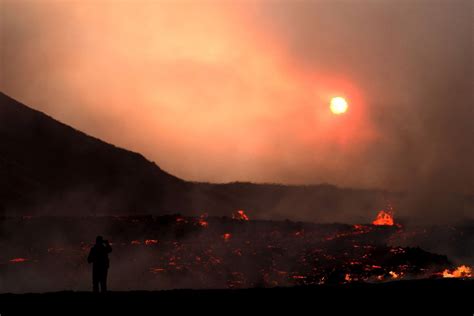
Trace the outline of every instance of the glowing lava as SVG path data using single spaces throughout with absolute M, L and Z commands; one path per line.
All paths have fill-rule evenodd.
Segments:
M 472 277 L 472 269 L 469 267 L 465 265 L 458 266 L 455 270 L 451 271 L 449 269 L 445 269 L 442 274 L 444 278 L 468 278 Z
M 398 279 L 400 276 L 401 275 L 397 273 L 392 271 L 389 271 L 389 273 L 393 280 L 394 279 Z
M 342 97 L 335 97 L 331 99 L 330 104 L 330 109 L 332 113 L 338 115 L 342 114 L 346 112 L 348 108 L 348 104 L 346 100 Z
M 232 219 L 236 220 L 245 221 L 249 221 L 249 217 L 247 216 L 243 210 L 238 210 L 237 212 L 233 213 L 232 218 Z
M 377 215 L 376 219 L 372 222 L 373 225 L 382 226 L 392 226 L 394 225 L 394 221 L 392 212 L 383 210 L 381 210 Z
M 209 224 L 207 220 L 208 215 L 206 214 L 204 214 L 200 216 L 198 220 L 198 225 L 204 228 L 207 228 Z
M 145 241 L 145 245 L 150 246 L 148 245 L 153 245 L 158 244 L 158 240 L 152 239 L 148 239 L 146 240 Z
M 231 239 L 232 235 L 230 233 L 226 233 L 222 235 L 223 240 L 227 242 L 228 241 Z

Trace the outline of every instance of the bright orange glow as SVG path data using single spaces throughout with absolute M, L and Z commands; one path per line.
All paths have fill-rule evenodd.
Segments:
M 232 218 L 236 220 L 245 221 L 249 221 L 249 218 L 247 214 L 242 210 L 238 210 L 237 212 L 233 213 Z
M 152 239 L 148 239 L 146 240 L 145 241 L 145 245 L 154 245 L 158 243 L 158 240 Z
M 394 221 L 392 213 L 388 211 L 381 210 L 377 215 L 376 219 L 372 222 L 373 225 L 386 226 L 392 226 L 394 225 Z
M 451 271 L 449 269 L 445 269 L 442 274 L 444 278 L 468 278 L 472 277 L 472 269 L 469 267 L 465 265 L 458 266 L 455 270 Z
M 337 115 L 338 115 L 342 114 L 346 112 L 348 108 L 348 104 L 346 100 L 342 97 L 334 97 L 333 99 L 332 97 L 330 104 L 330 108 L 331 112 Z
M 389 271 L 390 276 L 391 274 L 392 279 L 398 279 L 400 276 L 401 275 L 393 271 Z
M 151 272 L 156 274 L 157 273 L 161 273 L 167 271 L 163 268 L 150 268 L 150 270 Z
M 209 224 L 208 223 L 205 218 L 200 218 L 198 221 L 198 225 L 204 228 L 207 228 Z
M 64 122 L 96 137 L 143 154 L 169 173 L 192 181 L 230 182 L 238 180 L 297 184 L 321 181 L 348 186 L 384 186 L 384 183 L 362 183 L 370 177 L 356 176 L 361 168 L 354 168 L 354 162 L 364 160 L 365 149 L 382 136 L 368 114 L 365 86 L 348 72 L 337 70 L 325 63 L 306 63 L 304 58 L 296 58 L 295 52 L 273 23 L 262 23 L 260 1 L 188 1 L 185 6 L 181 1 L 141 1 L 139 5 L 130 0 L 117 5 L 101 1 L 91 3 L 91 9 L 82 9 L 82 2 L 52 3 L 45 8 L 35 2 L 9 1 L 9 11 L 34 13 L 34 22 L 49 32 L 37 40 L 46 48 L 57 47 L 61 54 L 45 54 L 46 61 L 38 64 L 33 54 L 24 53 L 17 60 L 19 65 L 36 64 L 35 77 L 49 76 L 45 81 L 56 89 L 31 90 L 28 94 L 11 90 L 12 95 Z M 334 114 L 327 108 L 334 97 L 344 98 L 351 108 L 346 115 L 335 120 Z M 291 160 L 296 172 L 285 172 L 288 160 L 281 152 L 293 153 Z M 65 34 L 78 34 L 73 46 Z M 72 64 L 79 71 L 73 72 L 62 66 Z M 106 127 L 120 124 L 122 132 Z M 335 154 L 346 157 L 342 161 L 333 159 Z M 193 153 L 193 164 L 188 161 L 189 151 Z M 70 104 L 66 110 L 55 104 Z M 157 35 L 155 30 L 170 30 Z M 177 223 L 185 223 L 187 219 L 177 219 Z M 42 98 L 37 99 L 30 97 L 42 94 Z M 55 70 L 50 69 L 49 64 L 54 64 Z
M 345 276 L 345 278 L 344 278 L 346 282 L 351 282 L 352 280 L 352 278 L 350 274 L 346 273 Z
M 225 239 L 223 240 L 227 242 L 228 241 L 231 239 L 231 235 L 230 233 L 226 233 L 222 235 L 222 238 Z

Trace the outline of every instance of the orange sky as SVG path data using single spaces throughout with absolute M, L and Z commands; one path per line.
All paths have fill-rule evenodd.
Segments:
M 415 104 L 431 102 L 431 89 L 452 84 L 452 79 L 458 77 L 458 64 L 445 65 L 439 61 L 463 57 L 462 48 L 445 50 L 445 39 L 464 42 L 467 36 L 459 36 L 459 30 L 465 32 L 468 22 L 462 14 L 469 2 L 457 1 L 460 9 L 444 17 L 446 3 L 432 6 L 427 2 L 396 5 L 394 1 L 368 2 L 360 7 L 347 2 L 311 1 L 295 5 L 290 2 L 248 1 L 23 1 L 2 0 L 2 74 L 0 88 L 15 98 L 85 132 L 115 144 L 141 153 L 164 169 L 184 179 L 215 182 L 242 181 L 293 183 L 316 183 L 327 182 L 350 186 L 401 188 L 422 158 L 427 164 L 420 172 L 421 179 L 452 163 L 449 157 L 466 147 L 463 142 L 453 149 L 444 134 L 432 142 L 446 144 L 450 154 L 438 161 L 432 158 L 441 148 L 417 149 L 417 144 L 425 144 L 439 122 L 444 105 L 420 106 L 431 114 L 421 118 Z M 328 109 L 330 97 L 345 96 L 350 104 L 348 114 L 333 116 Z M 439 92 L 435 102 L 444 102 L 452 97 Z M 469 95 L 468 89 L 462 88 L 459 93 Z M 432 65 L 442 68 L 433 72 Z

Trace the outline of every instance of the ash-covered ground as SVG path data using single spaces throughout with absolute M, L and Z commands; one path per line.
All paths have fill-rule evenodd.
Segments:
M 110 255 L 109 288 L 115 291 L 181 289 L 268 288 L 277 287 L 378 283 L 397 280 L 453 277 L 472 278 L 470 267 L 474 262 L 472 251 L 474 244 L 474 225 L 456 226 L 411 226 L 407 224 L 382 225 L 364 224 L 357 225 L 304 223 L 300 222 L 248 220 L 247 214 L 236 212 L 233 217 L 184 217 L 180 215 L 159 216 L 69 217 L 3 217 L 0 222 L 0 292 L 43 292 L 67 290 L 86 291 L 91 289 L 91 268 L 86 259 L 96 235 L 102 235 L 112 243 L 113 251 Z

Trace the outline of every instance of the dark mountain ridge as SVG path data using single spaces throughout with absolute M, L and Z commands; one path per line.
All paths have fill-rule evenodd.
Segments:
M 31 213 L 74 214 L 79 211 L 78 215 L 107 212 L 132 212 L 135 208 L 146 211 L 165 206 L 167 198 L 173 198 L 174 193 L 182 192 L 189 184 L 163 171 L 155 164 L 145 159 L 142 155 L 119 148 L 87 135 L 55 120 L 16 101 L 0 93 L 0 186 L 3 209 Z

